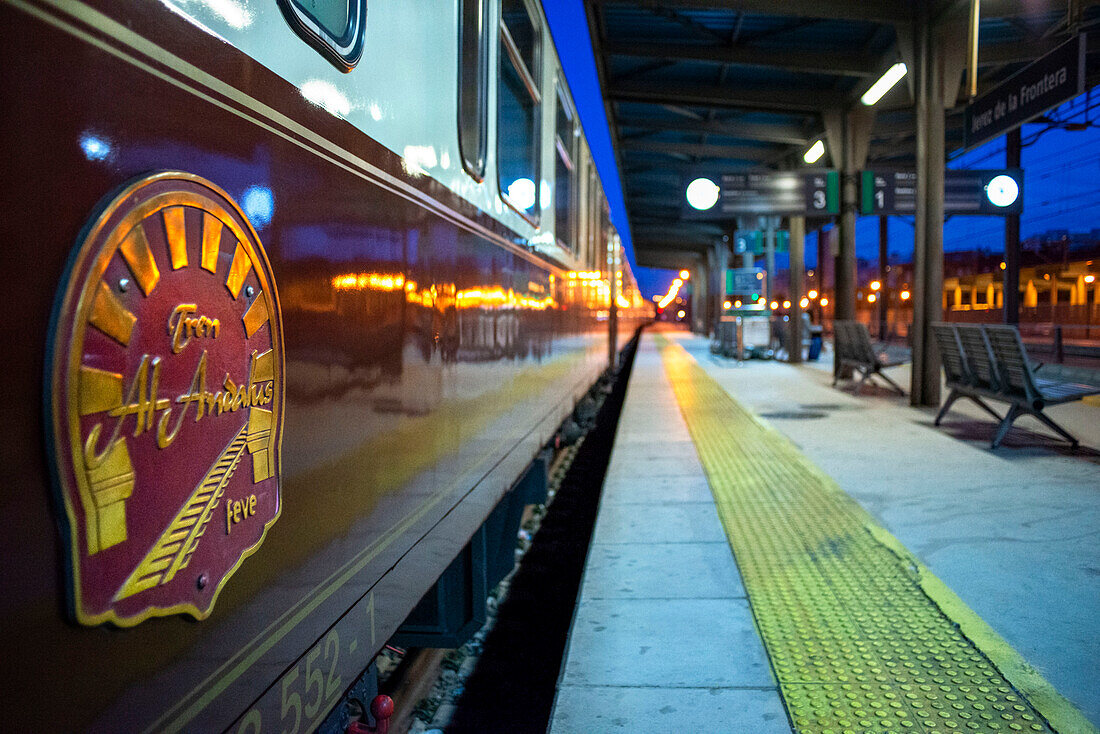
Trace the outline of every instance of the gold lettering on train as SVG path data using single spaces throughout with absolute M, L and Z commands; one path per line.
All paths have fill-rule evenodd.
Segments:
M 246 498 L 241 500 L 227 501 L 225 505 L 226 509 L 226 535 L 231 534 L 232 526 L 256 514 L 257 498 L 256 494 L 251 494 Z
M 177 305 L 168 319 L 168 332 L 172 337 L 172 350 L 174 354 L 180 353 L 189 342 L 191 338 L 217 338 L 220 328 L 220 321 L 216 318 L 211 318 L 201 314 L 195 317 L 189 315 L 197 313 L 197 304 L 184 303 Z
M 162 358 L 144 354 L 122 404 L 106 412 L 108 416 L 115 419 L 115 424 L 106 449 L 98 455 L 95 450 L 102 432 L 102 423 L 93 427 L 85 444 L 84 460 L 87 469 L 93 470 L 104 462 L 120 436 L 123 422 L 130 416 L 134 416 L 133 437 L 138 437 L 156 426 L 157 447 L 163 449 L 172 444 L 179 434 L 189 409 L 193 406 L 195 410 L 194 422 L 198 422 L 205 416 L 215 416 L 270 404 L 274 397 L 274 381 L 254 380 L 253 374 L 245 384 L 237 385 L 227 372 L 223 379 L 223 390 L 211 391 L 207 388 L 207 366 L 208 352 L 204 350 L 197 364 L 187 391 L 172 400 L 159 396 Z M 173 410 L 176 405 L 180 407 L 172 425 Z

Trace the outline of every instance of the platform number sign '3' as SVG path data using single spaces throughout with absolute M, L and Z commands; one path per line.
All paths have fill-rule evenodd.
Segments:
M 134 625 L 150 617 L 182 613 L 201 619 L 209 615 L 225 581 L 257 547 L 280 514 L 280 447 L 283 412 L 283 341 L 279 302 L 271 267 L 255 230 L 229 195 L 208 181 L 186 173 L 160 173 L 129 184 L 92 217 L 79 241 L 55 308 L 48 382 L 49 440 L 70 562 L 73 615 L 82 624 Z

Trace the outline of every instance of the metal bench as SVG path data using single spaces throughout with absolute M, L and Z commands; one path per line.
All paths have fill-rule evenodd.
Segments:
M 1011 326 L 937 324 L 933 327 L 942 356 L 947 383 L 952 390 L 935 420 L 936 426 L 958 397 L 970 397 L 1001 422 L 991 444 L 991 448 L 997 448 L 1017 418 L 1025 414 L 1033 416 L 1050 428 L 1076 448 L 1079 441 L 1042 412 L 1048 406 L 1076 401 L 1086 396 L 1100 394 L 1100 386 L 1045 378 L 1039 374 L 1041 368 L 1032 366 L 1016 327 Z M 980 399 L 987 398 L 1009 403 L 1009 409 L 1003 419 Z
M 980 365 L 974 366 L 969 362 L 963 348 L 958 331 L 952 324 L 932 324 L 932 327 L 940 353 L 945 376 L 946 385 L 950 391 L 934 422 L 937 427 L 950 408 L 958 398 L 965 397 L 970 399 L 999 421 L 1003 419 L 981 397 L 990 397 L 995 391 L 988 377 L 992 369 L 987 357 L 987 350 L 981 351 L 986 357 Z M 984 341 L 984 335 L 979 331 L 976 336 Z M 986 374 L 986 379 L 981 378 L 978 374 Z
M 836 359 L 833 386 L 837 384 L 845 367 L 849 367 L 862 374 L 854 393 L 859 393 L 864 383 L 874 375 L 886 381 L 899 395 L 905 395 L 904 390 L 885 373 L 884 369 L 907 363 L 911 358 L 907 350 L 901 350 L 873 344 L 866 326 L 859 321 L 834 321 Z

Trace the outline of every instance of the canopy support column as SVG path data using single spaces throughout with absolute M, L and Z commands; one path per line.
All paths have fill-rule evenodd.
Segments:
M 790 346 L 788 360 L 792 363 L 800 363 L 802 359 L 802 340 L 803 308 L 801 304 L 805 288 L 804 282 L 805 218 L 801 216 L 792 216 L 789 223 L 790 241 L 790 298 L 791 302 L 789 328 L 789 342 Z

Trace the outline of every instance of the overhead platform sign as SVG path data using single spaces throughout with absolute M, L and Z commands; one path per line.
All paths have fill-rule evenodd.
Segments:
M 839 174 L 833 170 L 759 173 L 732 173 L 711 177 L 702 176 L 690 181 L 686 188 L 685 217 L 696 219 L 719 219 L 745 215 L 825 216 L 839 214 Z
M 761 230 L 736 230 L 733 249 L 735 254 L 764 254 L 766 233 Z M 788 230 L 776 230 L 775 252 L 788 252 L 790 245 L 790 234 Z
M 1085 91 L 1086 34 L 1081 34 L 1059 46 L 968 105 L 965 112 L 964 147 L 970 149 L 1012 130 L 1049 109 Z
M 1003 215 L 1021 213 L 1023 206 L 1023 169 L 993 169 L 989 170 L 946 170 L 944 181 L 944 215 Z M 916 209 L 916 172 L 909 170 L 875 170 L 861 172 L 861 215 L 913 215 Z
M 730 296 L 739 296 L 751 302 L 756 302 L 766 287 L 765 282 L 765 271 L 758 268 L 739 268 L 726 270 L 726 294 Z

